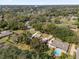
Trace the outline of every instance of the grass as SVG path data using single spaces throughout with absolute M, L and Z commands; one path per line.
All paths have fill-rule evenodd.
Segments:
M 46 52 L 50 57 L 53 51 L 53 49 L 50 49 Z
M 24 32 L 24 30 L 18 30 L 14 31 L 14 32 L 19 34 Z
M 30 50 L 30 46 L 25 44 L 17 44 L 12 41 L 13 40 L 7 37 L 9 36 L 5 37 L 4 37 L 0 39 L 0 43 L 1 43 L 5 42 L 3 43 L 7 45 L 12 45 L 17 47 L 18 49 L 25 50 Z M 17 30 L 13 32 L 18 33 L 20 34 L 24 32 L 24 30 Z
M 8 36 L 0 39 L 0 43 L 5 42 L 7 41 L 8 37 Z
M 10 45 L 12 43 L 8 40 L 11 40 L 7 37 L 9 36 L 5 37 L 1 39 L 0 38 L 0 43 L 4 43 L 6 45 Z
M 34 34 L 36 32 L 35 29 L 31 29 L 28 31 L 32 34 Z
M 21 44 L 16 44 L 16 47 L 18 47 L 18 49 L 25 50 L 29 50 L 30 52 L 31 48 L 29 45 L 23 44 L 19 43 Z

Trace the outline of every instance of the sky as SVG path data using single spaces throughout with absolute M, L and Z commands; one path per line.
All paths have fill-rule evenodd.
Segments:
M 0 5 L 79 5 L 79 0 L 0 0 Z

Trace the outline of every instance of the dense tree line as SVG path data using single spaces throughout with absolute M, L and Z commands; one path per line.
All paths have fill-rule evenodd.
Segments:
M 6 29 L 13 30 L 22 29 L 24 27 L 25 23 L 21 22 L 17 22 L 16 20 L 10 20 L 6 21 L 2 20 L 0 22 L 0 28 L 4 29 L 2 30 L 8 30 Z

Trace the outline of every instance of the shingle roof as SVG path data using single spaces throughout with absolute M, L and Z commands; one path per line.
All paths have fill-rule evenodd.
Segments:
M 59 48 L 67 52 L 69 47 L 69 44 L 61 41 L 59 40 L 52 40 L 52 41 L 51 45 L 57 47 L 55 48 Z
M 14 32 L 12 32 L 8 30 L 6 31 L 4 31 L 0 33 L 0 38 L 6 36 L 10 35 Z
M 77 48 L 76 57 L 76 59 L 79 59 L 79 48 Z

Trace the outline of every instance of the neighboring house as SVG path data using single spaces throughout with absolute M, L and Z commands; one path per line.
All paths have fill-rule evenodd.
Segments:
M 77 48 L 76 55 L 76 59 L 79 59 L 79 48 Z
M 24 29 L 26 30 L 27 29 L 31 29 L 33 27 L 29 25 L 29 21 L 28 20 L 25 24 Z
M 0 32 L 0 38 L 11 35 L 12 34 L 14 33 L 8 30 L 6 31 L 4 31 Z
M 68 27 L 71 28 L 69 29 L 73 31 L 77 31 L 77 25 L 68 25 Z
M 31 26 L 27 25 L 29 26 L 24 26 L 23 30 L 31 29 L 33 27 Z
M 48 42 L 48 46 L 51 48 L 59 48 L 63 51 L 61 52 L 67 53 L 69 49 L 69 46 L 71 46 L 67 43 L 63 42 L 59 40 L 57 40 L 53 39 L 55 40 L 51 40 Z
M 79 18 L 75 16 L 73 16 L 72 15 L 71 20 L 75 20 Z

